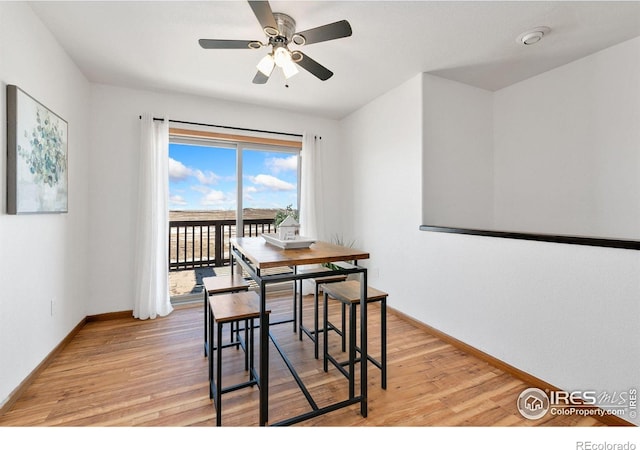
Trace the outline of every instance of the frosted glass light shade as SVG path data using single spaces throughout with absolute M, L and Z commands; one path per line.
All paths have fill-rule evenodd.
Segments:
M 266 76 L 269 77 L 271 74 L 275 65 L 274 58 L 270 55 L 272 54 L 268 54 L 264 57 L 263 57 L 257 65 L 257 69 Z
M 298 73 L 298 70 L 295 63 L 290 60 L 288 61 L 282 66 L 283 72 L 286 79 L 290 78 Z
M 279 47 L 275 49 L 273 57 L 275 64 L 279 67 L 284 67 L 284 65 L 288 63 L 287 62 L 291 61 L 291 56 L 288 50 L 283 47 Z

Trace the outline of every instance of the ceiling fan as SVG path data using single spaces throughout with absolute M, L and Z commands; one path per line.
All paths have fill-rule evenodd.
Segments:
M 261 59 L 257 66 L 258 71 L 252 82 L 256 84 L 265 84 L 268 80 L 276 66 L 281 68 L 287 79 L 296 74 L 298 70 L 296 66 L 300 66 L 321 80 L 327 81 L 334 73 L 299 50 L 292 51 L 287 47 L 290 43 L 301 46 L 352 36 L 352 30 L 348 21 L 344 20 L 299 32 L 295 30 L 296 23 L 292 17 L 283 13 L 273 13 L 269 1 L 248 1 L 268 40 L 267 44 L 256 40 L 199 39 L 199 45 L 205 49 L 259 49 L 265 46 L 271 46 L 271 52 Z

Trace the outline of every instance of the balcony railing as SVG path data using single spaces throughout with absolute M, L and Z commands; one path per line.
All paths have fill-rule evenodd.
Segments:
M 237 235 L 236 221 L 232 219 L 224 220 L 169 221 L 169 270 L 173 271 L 184 270 L 213 266 L 220 267 L 229 264 L 229 240 Z M 262 233 L 275 232 L 274 219 L 243 219 L 244 236 L 258 236 Z

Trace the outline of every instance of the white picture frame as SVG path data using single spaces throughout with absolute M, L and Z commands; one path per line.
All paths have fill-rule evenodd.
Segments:
M 15 85 L 7 85 L 7 213 L 13 214 L 68 213 L 68 125 L 66 121 Z

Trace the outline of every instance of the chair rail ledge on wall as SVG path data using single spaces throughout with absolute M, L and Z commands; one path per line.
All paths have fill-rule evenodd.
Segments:
M 482 236 L 503 238 L 538 241 L 568 244 L 593 246 L 635 250 L 640 250 L 640 241 L 578 236 L 529 233 L 499 231 L 461 228 L 427 225 L 421 225 L 420 230 L 425 231 Z

